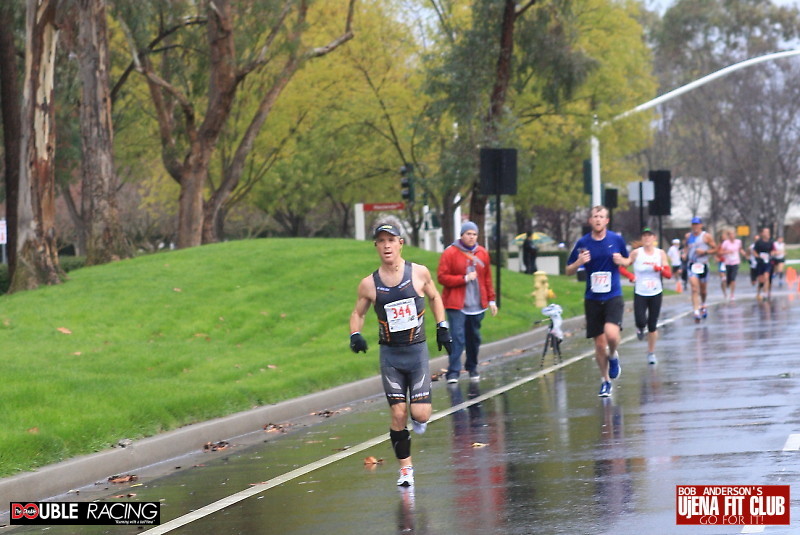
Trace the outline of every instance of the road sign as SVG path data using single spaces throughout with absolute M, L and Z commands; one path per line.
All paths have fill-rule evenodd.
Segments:
M 639 205 L 640 200 L 644 202 L 654 200 L 654 184 L 650 181 L 642 181 L 640 182 L 632 182 L 628 184 L 628 195 L 629 201 Z M 641 200 L 640 197 L 640 185 L 641 187 Z

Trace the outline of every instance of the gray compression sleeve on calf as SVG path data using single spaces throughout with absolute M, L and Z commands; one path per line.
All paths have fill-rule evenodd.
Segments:
M 390 437 L 395 454 L 397 459 L 405 459 L 410 457 L 410 434 L 408 430 L 404 429 L 400 431 L 397 431 L 390 429 Z

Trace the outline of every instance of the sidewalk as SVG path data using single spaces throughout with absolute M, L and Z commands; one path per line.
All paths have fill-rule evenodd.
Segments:
M 110 476 L 131 473 L 138 474 L 163 462 L 162 472 L 174 472 L 176 464 L 192 465 L 178 460 L 193 455 L 202 455 L 202 446 L 209 442 L 215 443 L 223 440 L 234 443 L 264 441 L 264 424 L 301 420 L 310 424 L 319 422 L 319 418 L 309 418 L 313 414 L 384 394 L 380 378 L 376 375 L 359 381 L 287 401 L 188 426 L 105 451 L 75 458 L 0 480 L 0 515 L 7 517 L 7 505 L 12 501 L 40 501 L 64 494 L 71 490 L 105 483 Z M 547 330 L 545 326 L 496 342 L 484 344 L 481 349 L 480 364 L 491 366 L 493 361 L 503 358 L 534 358 L 537 367 Z M 567 335 L 562 349 L 572 354 L 580 343 L 590 347 L 584 337 L 585 321 L 582 316 L 564 320 L 563 329 Z M 666 316 L 684 312 L 690 307 L 688 293 L 665 297 L 662 315 Z M 632 301 L 626 301 L 624 324 L 629 335 L 633 330 Z M 431 358 L 431 370 L 435 372 L 447 367 L 447 355 Z M 540 316 L 536 310 L 531 309 L 532 321 Z M 752 298 L 749 292 L 743 292 L 743 299 Z M 711 299 L 710 305 L 720 300 Z

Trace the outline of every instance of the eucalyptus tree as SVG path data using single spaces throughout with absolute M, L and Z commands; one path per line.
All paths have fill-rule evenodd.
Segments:
M 4 194 L 6 205 L 7 237 L 7 257 L 9 273 L 13 275 L 16 263 L 17 207 L 19 180 L 19 165 L 21 150 L 21 122 L 19 68 L 18 63 L 18 52 L 15 40 L 15 4 L 11 2 L 0 2 L 0 101 L 2 105 L 3 142 L 4 150 Z
M 266 120 L 293 76 L 312 59 L 325 56 L 354 37 L 351 21 L 356 0 L 340 1 L 340 32 L 319 43 L 309 44 L 308 29 L 320 20 L 308 17 L 312 9 L 325 9 L 334 3 L 309 0 L 287 0 L 283 2 L 260 0 L 187 0 L 167 3 L 157 1 L 116 3 L 117 13 L 127 28 L 132 47 L 135 70 L 145 77 L 158 125 L 164 166 L 169 174 L 180 186 L 177 246 L 188 247 L 219 240 L 220 219 L 224 214 L 223 207 L 241 179 L 247 159 Z M 243 81 L 252 77 L 258 80 L 250 87 L 256 96 L 256 104 L 246 122 L 230 159 L 218 173 L 210 172 L 220 137 L 228 126 L 235 103 L 241 97 Z
M 429 57 L 429 93 L 434 101 L 430 108 L 432 142 L 442 145 L 440 175 L 444 214 L 452 213 L 457 198 L 471 196 L 470 216 L 479 220 L 485 200 L 476 189 L 478 175 L 477 156 L 480 146 L 511 146 L 519 149 L 518 196 L 513 200 L 517 210 L 531 217 L 539 206 L 559 209 L 570 215 L 585 201 L 581 193 L 581 162 L 588 154 L 588 139 L 595 120 L 605 121 L 651 97 L 654 87 L 650 72 L 650 58 L 638 19 L 639 13 L 636 4 L 588 0 L 504 1 L 476 0 L 469 2 L 430 0 L 440 22 L 437 43 Z M 648 142 L 647 117 L 634 117 L 602 132 L 611 156 L 638 151 Z M 612 180 L 627 181 L 635 176 L 624 162 L 610 164 L 604 174 Z
M 788 58 L 739 70 L 663 105 L 659 136 L 666 153 L 662 158 L 672 167 L 678 191 L 682 189 L 697 193 L 697 184 L 702 184 L 703 209 L 713 222 L 756 225 L 773 222 L 781 233 L 790 204 L 800 201 L 800 118 L 800 84 L 796 84 L 800 71 L 797 58 Z M 657 73 L 665 90 L 674 88 L 739 61 L 794 47 L 800 42 L 800 11 L 795 7 L 778 6 L 767 0 L 681 0 L 668 10 L 654 32 Z
M 55 125 L 54 84 L 55 57 L 59 34 L 56 16 L 59 0 L 28 0 L 26 5 L 25 72 L 22 88 L 20 157 L 17 211 L 17 223 L 16 264 L 10 286 L 10 292 L 35 288 L 43 284 L 59 284 L 62 272 L 59 262 L 56 238 L 54 162 L 55 158 Z
M 106 7 L 106 0 L 77 0 L 77 54 L 81 87 L 80 112 L 82 195 L 83 202 L 82 225 L 88 265 L 105 263 L 115 259 L 129 258 L 132 253 L 131 245 L 123 229 L 117 202 L 118 179 L 114 163 L 112 105 L 109 69 L 110 65 Z

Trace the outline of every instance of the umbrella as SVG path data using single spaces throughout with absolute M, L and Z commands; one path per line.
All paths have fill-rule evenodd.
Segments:
M 544 234 L 537 232 L 533 232 L 531 237 L 535 245 L 538 246 L 550 243 L 554 243 L 556 241 L 554 239 Z M 515 244 L 521 247 L 526 237 L 526 233 L 518 234 L 514 239 L 514 244 Z

